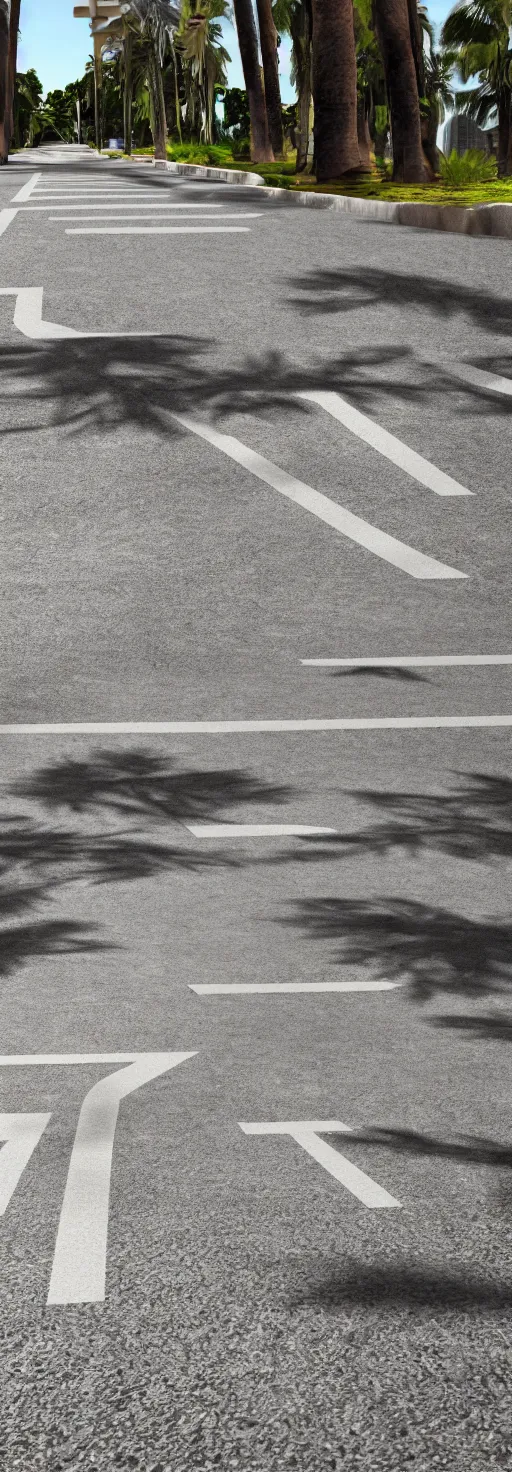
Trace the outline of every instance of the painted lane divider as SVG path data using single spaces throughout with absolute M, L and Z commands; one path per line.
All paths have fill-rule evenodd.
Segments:
M 5 232 L 16 216 L 18 210 L 6 208 L 0 211 L 0 236 Z
M 47 1303 L 60 1305 L 103 1301 L 105 1294 L 109 1202 L 113 1149 L 119 1106 L 123 1099 L 148 1082 L 164 1074 L 195 1055 L 191 1052 L 115 1054 L 7 1055 L 0 1058 L 0 1067 L 46 1067 L 94 1064 L 123 1064 L 127 1065 L 96 1083 L 87 1093 L 81 1108 L 71 1156 L 58 1228 Z M 7 1204 L 50 1117 L 50 1115 L 0 1115 L 0 1139 L 3 1130 L 9 1144 L 0 1153 L 0 1203 Z
M 505 376 L 493 374 L 490 370 L 485 370 L 466 363 L 458 363 L 442 361 L 442 367 L 454 377 L 484 390 L 491 391 L 507 397 L 512 396 L 512 379 Z
M 96 332 L 80 331 L 67 326 L 43 320 L 43 287 L 27 288 L 0 287 L 0 295 L 12 296 L 16 297 L 13 324 L 24 336 L 34 340 L 77 339 L 87 339 L 106 338 L 110 339 L 139 338 L 149 338 L 169 335 L 155 333 L 150 331 Z
M 118 213 L 101 214 L 94 218 L 117 221 L 118 219 L 123 221 L 123 225 L 126 220 L 147 220 L 152 221 L 154 218 L 152 213 L 148 213 L 148 208 L 151 212 L 151 206 L 146 207 L 146 212 L 141 215 L 121 215 Z M 253 212 L 244 212 L 240 211 L 235 213 L 226 212 L 215 218 L 225 220 L 255 218 L 260 218 L 260 214 Z M 196 227 L 188 226 L 162 226 L 155 222 L 162 217 L 155 217 L 154 229 L 162 233 L 171 230 L 183 233 Z M 50 216 L 47 223 L 66 223 L 70 221 L 82 224 L 75 215 L 65 215 L 63 216 Z M 206 227 L 210 230 L 218 232 L 221 227 L 214 225 Z M 192 219 L 210 219 L 210 216 L 195 215 Z M 76 229 L 75 231 L 67 231 L 64 233 L 85 233 Z M 86 215 L 84 219 L 95 217 Z M 132 231 L 127 231 L 124 233 L 135 233 Z
M 390 717 L 378 718 L 322 718 L 302 719 L 171 721 L 67 722 L 19 724 L 0 724 L 0 735 L 31 735 L 131 734 L 144 735 L 173 734 L 243 734 L 328 731 L 422 730 L 445 730 L 503 728 L 512 727 L 512 713 L 507 715 Z
M 32 175 L 13 198 L 11 203 L 15 204 L 22 203 L 29 199 L 36 189 L 38 182 L 42 177 L 42 173 L 38 172 Z
M 326 982 L 312 982 L 258 983 L 244 984 L 240 983 L 202 984 L 189 984 L 189 989 L 198 995 L 205 996 L 259 994 L 272 995 L 332 993 L 377 992 L 393 990 L 401 987 L 402 983 L 386 981 L 330 981 Z
M 416 481 L 440 496 L 469 496 L 475 494 L 429 462 L 367 416 L 358 411 L 337 392 L 301 391 L 295 397 L 317 404 L 351 432 L 393 463 Z
M 336 833 L 335 828 L 295 824 L 231 824 L 227 823 L 207 824 L 187 824 L 183 825 L 196 837 L 211 838 L 269 837 L 288 836 L 305 836 L 326 834 L 331 835 Z
M 346 658 L 311 658 L 301 659 L 300 663 L 305 666 L 327 667 L 338 666 L 342 667 L 365 668 L 381 667 L 398 668 L 414 666 L 422 667 L 483 666 L 508 665 L 512 664 L 512 654 L 495 654 L 491 655 L 451 655 L 419 656 L 359 657 L 354 659 Z
M 270 1123 L 240 1123 L 241 1130 L 248 1135 L 289 1135 L 332 1176 L 367 1207 L 372 1209 L 401 1207 L 401 1203 L 319 1136 L 326 1133 L 341 1133 L 352 1135 L 353 1131 L 339 1120 Z
M 172 414 L 173 418 L 191 433 L 205 440 L 267 485 L 332 527 L 347 538 L 417 579 L 466 579 L 466 574 L 426 556 L 375 527 L 337 503 L 291 475 L 232 436 L 220 432 L 211 425 L 187 416 Z
M 226 226 L 158 226 L 149 227 L 135 226 L 95 227 L 66 228 L 65 235 L 117 235 L 121 234 L 134 235 L 202 234 L 209 233 L 250 233 L 250 227 Z
M 145 196 L 142 201 L 131 199 L 127 202 L 119 202 L 111 203 L 110 199 L 104 199 L 100 202 L 95 201 L 73 204 L 69 199 L 67 203 L 57 204 L 53 202 L 45 204 L 19 206 L 19 212 L 45 212 L 52 209 L 61 210 L 73 209 L 74 214 L 79 218 L 82 211 L 93 211 L 114 208 L 121 213 L 126 210 L 141 210 L 150 209 L 152 213 L 156 211 L 182 211 L 189 212 L 219 210 L 223 208 L 220 204 L 185 204 L 181 203 L 165 204 L 149 200 Z

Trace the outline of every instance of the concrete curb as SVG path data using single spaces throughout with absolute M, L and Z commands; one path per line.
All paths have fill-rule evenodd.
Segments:
M 389 202 L 339 195 L 298 192 L 264 185 L 261 176 L 248 172 L 168 162 L 167 169 L 176 174 L 259 188 L 264 196 L 285 207 L 297 207 L 341 211 L 362 219 L 416 228 L 479 236 L 512 239 L 512 204 L 498 202 L 468 207 L 407 202 Z

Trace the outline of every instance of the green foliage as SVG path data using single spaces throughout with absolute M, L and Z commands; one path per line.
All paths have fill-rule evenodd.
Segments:
M 443 183 L 453 188 L 484 182 L 495 178 L 497 173 L 496 157 L 479 150 L 470 149 L 460 156 L 454 148 L 448 157 L 440 153 L 440 172 Z
M 250 117 L 246 90 L 238 88 L 226 88 L 223 93 L 224 117 L 224 124 L 226 128 L 233 131 L 233 137 L 239 139 L 249 136 L 250 128 Z

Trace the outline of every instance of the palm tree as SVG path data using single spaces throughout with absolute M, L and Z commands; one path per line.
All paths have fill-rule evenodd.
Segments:
M 0 166 L 8 164 L 9 137 L 9 94 L 8 83 L 9 61 L 9 47 L 10 35 L 9 31 L 10 17 L 10 0 L 0 0 Z
M 426 182 L 427 170 L 422 149 L 419 90 L 411 32 L 411 20 L 407 0 L 375 0 L 375 17 L 377 34 L 383 62 L 389 104 L 393 155 L 393 179 L 402 182 Z
M 273 162 L 274 156 L 270 138 L 265 96 L 260 70 L 257 37 L 252 0 L 233 0 L 234 13 L 242 66 L 247 93 L 250 117 L 251 147 L 251 157 L 257 162 Z
M 268 120 L 270 139 L 274 155 L 283 155 L 283 124 L 278 63 L 278 37 L 272 9 L 272 0 L 257 0 L 257 7 L 260 43 L 263 67 L 265 96 Z
M 151 127 L 153 136 L 155 159 L 166 161 L 167 128 L 162 68 L 165 50 L 168 40 L 179 24 L 179 13 L 170 0 L 130 0 L 130 10 L 138 24 L 139 31 L 147 46 L 147 80 L 151 103 Z
M 278 32 L 290 34 L 291 40 L 291 81 L 297 92 L 297 126 L 296 131 L 297 147 L 296 168 L 299 173 L 307 168 L 312 90 L 312 17 L 311 0 L 277 0 L 273 7 L 273 17 Z
M 213 128 L 215 97 L 215 86 L 227 86 L 226 65 L 232 60 L 222 43 L 222 30 L 217 18 L 225 16 L 227 9 L 226 0 L 205 0 L 200 13 L 195 12 L 185 20 L 183 31 L 177 43 L 182 61 L 187 85 L 187 109 L 192 127 L 198 138 L 208 144 L 213 143 Z M 176 111 L 179 119 L 179 99 Z
M 314 110 L 315 170 L 318 182 L 337 179 L 360 169 L 360 157 L 357 132 L 357 73 L 352 0 L 312 0 L 313 22 L 313 88 Z
M 437 51 L 431 48 L 425 54 L 425 89 L 426 113 L 422 120 L 422 134 L 423 148 L 429 163 L 435 173 L 439 173 L 439 155 L 437 145 L 437 136 L 439 125 L 444 121 L 447 110 L 452 110 L 455 104 L 455 97 L 452 78 L 457 54 L 449 49 Z
M 498 174 L 502 176 L 512 174 L 512 129 L 511 108 L 512 86 L 512 50 L 510 40 L 510 30 L 512 23 L 512 0 L 462 0 L 448 16 L 442 31 L 442 42 L 456 51 L 458 71 L 464 83 L 477 74 L 479 85 L 456 95 L 457 108 L 472 117 L 482 127 L 495 112 L 498 117 Z

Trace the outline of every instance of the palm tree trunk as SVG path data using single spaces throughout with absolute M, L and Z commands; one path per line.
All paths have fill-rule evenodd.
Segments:
M 8 81 L 10 0 L 0 0 L 0 166 L 7 165 L 8 161 L 9 138 L 8 133 L 9 120 L 8 111 Z
M 124 38 L 123 53 L 123 120 L 124 142 L 124 154 L 130 156 L 132 151 L 132 114 L 133 80 L 132 62 L 133 48 L 133 40 L 131 32 L 127 30 Z
M 272 162 L 274 158 L 269 132 L 267 111 L 259 64 L 258 45 L 252 4 L 252 0 L 234 0 L 234 11 L 240 52 L 249 105 L 251 136 L 251 157 L 258 162 Z
M 282 155 L 284 146 L 282 112 L 279 78 L 277 44 L 278 38 L 273 18 L 271 0 L 257 0 L 257 7 L 260 41 L 264 78 L 265 97 L 271 145 L 275 155 Z
M 510 93 L 507 89 L 500 92 L 498 99 L 498 177 L 504 177 L 512 173 L 512 139 L 511 116 L 511 102 Z
M 302 0 L 301 6 L 292 8 L 290 19 L 290 30 L 292 41 L 293 57 L 298 93 L 298 115 L 296 172 L 303 172 L 307 168 L 310 125 L 312 54 L 312 20 L 310 0 Z
M 313 90 L 315 121 L 314 128 L 316 177 L 319 182 L 337 179 L 350 172 L 359 171 L 360 159 L 357 135 L 357 75 L 352 0 L 313 0 Z
M 103 136 L 102 122 L 103 114 L 103 74 L 102 65 L 101 46 L 99 38 L 94 37 L 94 102 L 95 124 L 95 139 L 97 152 L 101 151 Z
M 377 33 L 383 62 L 389 101 L 393 155 L 393 179 L 402 182 L 425 182 L 427 175 L 422 149 L 418 86 L 411 40 L 410 25 L 407 0 L 375 0 L 375 13 Z
M 17 60 L 17 50 L 21 0 L 11 0 L 10 8 L 7 86 L 6 112 L 7 120 L 8 146 L 9 147 L 13 136 L 14 128 L 14 94 Z
M 155 160 L 166 161 L 167 155 L 166 151 L 167 131 L 162 71 L 155 43 L 151 42 L 149 49 L 148 84 L 150 89 L 152 108 L 152 124 Z
M 362 172 L 372 172 L 371 147 L 371 139 L 365 101 L 364 98 L 357 98 L 357 131 L 360 160 L 360 167 Z

